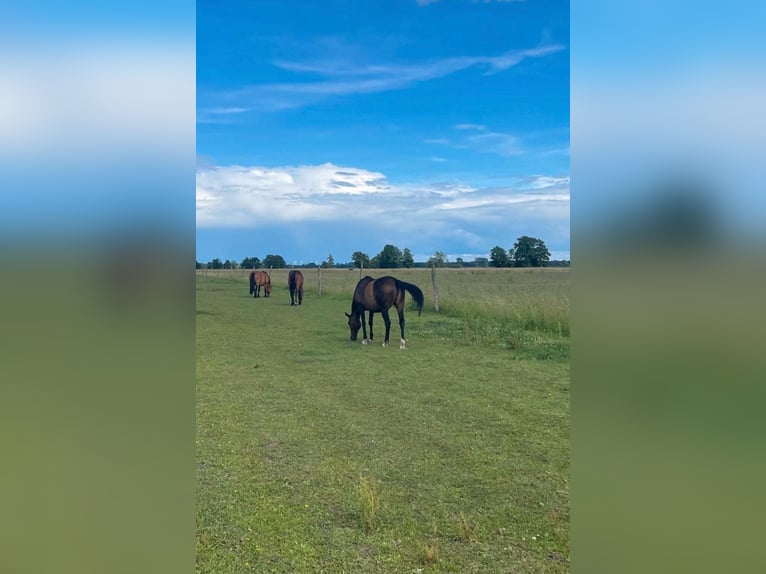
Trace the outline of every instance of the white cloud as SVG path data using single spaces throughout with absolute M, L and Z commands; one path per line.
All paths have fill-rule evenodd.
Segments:
M 473 130 L 482 131 L 486 130 L 486 126 L 478 124 L 468 123 L 463 123 L 455 125 L 455 129 L 462 130 Z
M 214 97 L 226 102 L 226 106 L 208 106 L 212 108 L 249 108 L 266 112 L 297 108 L 316 103 L 329 97 L 380 92 L 401 89 L 417 83 L 444 77 L 471 68 L 485 69 L 485 74 L 495 74 L 518 64 L 528 58 L 539 58 L 564 50 L 565 46 L 558 44 L 550 44 L 534 48 L 510 51 L 496 56 L 480 56 L 452 57 L 411 64 L 356 64 L 338 58 L 315 61 L 294 61 L 278 60 L 273 63 L 282 69 L 302 74 L 318 75 L 322 79 L 315 81 L 289 82 L 248 86 L 222 93 Z
M 373 194 L 381 194 L 390 190 L 383 174 L 355 168 L 341 167 L 327 163 L 322 165 L 273 168 L 233 166 L 200 169 L 197 173 L 197 223 L 199 227 L 219 226 L 223 227 L 252 225 L 262 218 L 272 221 L 311 220 L 324 220 L 338 217 L 341 212 L 337 199 Z
M 515 220 L 549 220 L 568 225 L 569 211 L 569 178 L 553 176 L 530 176 L 521 187 L 482 188 L 463 183 L 390 184 L 383 173 L 326 163 L 321 165 L 280 167 L 276 168 L 237 166 L 202 168 L 197 171 L 197 227 L 253 227 L 263 222 L 272 223 L 296 221 L 346 221 L 351 213 L 356 223 L 363 222 L 378 230 L 396 229 L 413 237 L 454 235 L 459 228 L 464 241 L 472 245 L 481 245 L 481 239 L 495 227 L 496 233 L 502 233 L 503 225 Z
M 467 142 L 470 146 L 483 153 L 491 153 L 503 156 L 510 156 L 522 154 L 524 151 L 521 147 L 521 143 L 519 138 L 510 134 L 494 132 L 488 132 L 470 136 L 467 138 Z
M 446 138 L 431 138 L 423 140 L 425 144 L 426 143 L 438 145 L 448 145 L 452 142 L 448 139 Z
M 540 175 L 530 177 L 523 180 L 523 186 L 532 189 L 547 189 L 553 187 L 568 187 L 570 182 L 570 176 L 550 176 Z
M 511 134 L 499 132 L 488 132 L 486 126 L 478 124 L 462 123 L 454 126 L 457 131 L 470 133 L 470 135 L 460 134 L 457 139 L 453 140 L 446 138 L 429 138 L 424 140 L 425 143 L 448 146 L 457 149 L 472 149 L 481 153 L 489 153 L 504 156 L 513 156 L 525 153 L 520 138 Z

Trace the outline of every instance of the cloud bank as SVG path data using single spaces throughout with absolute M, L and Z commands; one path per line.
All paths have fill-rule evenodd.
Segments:
M 548 230 L 545 234 L 569 237 L 569 176 L 535 175 L 513 181 L 507 186 L 481 187 L 458 182 L 392 183 L 380 172 L 325 163 L 320 165 L 273 167 L 251 166 L 222 166 L 197 169 L 197 228 L 256 228 L 293 224 L 334 226 L 339 230 L 349 223 L 367 226 L 371 233 L 396 233 L 402 243 L 414 244 L 423 238 L 448 236 L 460 239 L 467 250 L 486 249 L 514 237 L 515 229 L 523 229 L 525 233 L 534 234 L 534 229 Z

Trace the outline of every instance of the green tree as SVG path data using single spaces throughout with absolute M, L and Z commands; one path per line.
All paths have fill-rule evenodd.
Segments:
M 404 248 L 402 255 L 402 266 L 406 268 L 412 268 L 414 265 L 414 259 L 412 254 L 409 248 Z
M 403 253 L 395 246 L 390 244 L 386 244 L 381 252 L 377 255 L 379 268 L 397 268 L 402 266 Z
M 490 262 L 491 266 L 496 267 L 508 267 L 510 263 L 508 256 L 508 254 L 505 249 L 499 246 L 492 247 L 490 254 Z
M 444 253 L 440 251 L 436 251 L 434 255 L 429 258 L 428 262 L 428 266 L 443 267 L 448 263 L 448 259 Z
M 208 268 L 213 269 L 220 269 L 224 266 L 223 265 L 222 261 L 218 258 L 214 258 L 213 260 L 208 263 Z
M 323 262 L 322 261 L 321 267 L 326 268 L 330 268 L 334 267 L 335 263 L 334 259 L 332 255 L 333 254 L 328 254 L 328 258 Z
M 371 267 L 370 266 L 370 260 L 369 256 L 365 253 L 360 251 L 355 251 L 352 255 L 351 259 L 357 269 L 361 267 L 367 268 Z
M 286 268 L 286 263 L 282 256 L 278 255 L 269 254 L 262 260 L 262 267 L 267 268 Z
M 464 259 L 461 257 L 457 257 L 456 260 L 456 262 L 459 267 L 463 267 L 464 263 Z
M 537 238 L 533 238 L 528 236 L 521 236 L 509 251 L 510 257 L 515 267 L 545 267 L 550 259 L 550 253 L 542 240 Z
M 261 265 L 261 260 L 257 257 L 245 257 L 240 264 L 240 267 L 244 269 L 258 269 Z

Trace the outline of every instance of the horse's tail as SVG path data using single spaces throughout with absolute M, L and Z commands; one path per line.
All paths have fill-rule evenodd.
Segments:
M 250 294 L 253 294 L 255 291 L 255 274 L 256 273 L 252 272 L 249 277 L 250 287 Z
M 418 314 L 420 317 L 424 303 L 424 297 L 423 293 L 420 288 L 413 284 L 409 283 L 399 280 L 397 280 L 397 288 L 403 288 L 407 290 L 411 295 L 415 301 L 417 306 Z

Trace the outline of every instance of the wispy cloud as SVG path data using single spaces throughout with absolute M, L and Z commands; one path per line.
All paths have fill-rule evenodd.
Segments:
M 429 138 L 423 141 L 430 144 L 446 146 L 458 149 L 471 149 L 480 153 L 489 153 L 504 156 L 513 156 L 525 153 L 520 138 L 514 135 L 500 132 L 488 131 L 486 126 L 472 123 L 461 123 L 454 126 L 457 131 L 468 132 L 469 136 L 462 133 L 453 139 L 447 138 Z
M 329 97 L 374 93 L 407 88 L 418 83 L 440 78 L 471 68 L 483 70 L 485 75 L 499 73 L 512 67 L 529 58 L 539 58 L 562 51 L 566 47 L 560 44 L 549 44 L 529 49 L 514 50 L 495 56 L 475 56 L 453 57 L 409 64 L 359 64 L 336 58 L 313 61 L 299 61 L 277 60 L 274 65 L 286 71 L 293 72 L 300 76 L 314 76 L 320 79 L 248 86 L 218 94 L 214 98 L 224 101 L 226 105 L 210 106 L 210 110 L 222 110 L 257 109 L 263 111 L 274 111 L 301 107 L 319 102 Z
M 462 123 L 455 125 L 455 129 L 462 130 L 469 130 L 484 131 L 486 130 L 486 126 L 478 124 L 468 123 Z

